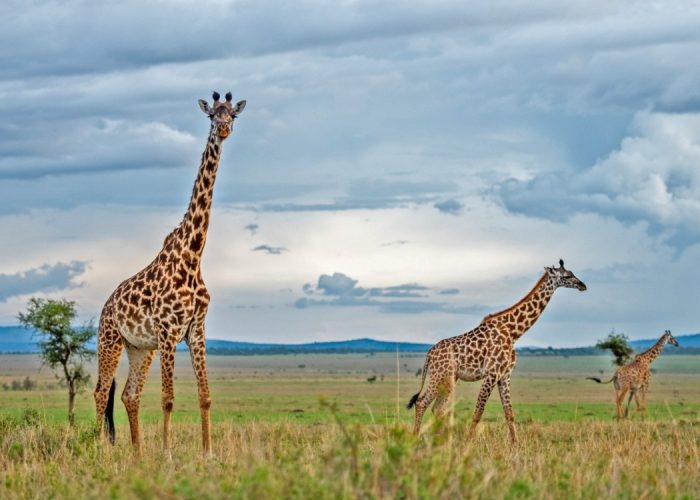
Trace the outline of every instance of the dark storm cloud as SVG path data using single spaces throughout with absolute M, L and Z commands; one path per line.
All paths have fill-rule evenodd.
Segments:
M 428 287 L 413 283 L 384 287 L 365 288 L 357 286 L 358 281 L 342 273 L 337 272 L 330 275 L 324 274 L 320 276 L 315 288 L 307 283 L 302 288 L 304 294 L 313 296 L 317 295 L 322 298 L 308 297 L 299 298 L 294 305 L 297 309 L 304 309 L 320 306 L 349 307 L 376 307 L 381 313 L 398 314 L 414 314 L 426 312 L 440 312 L 456 314 L 472 314 L 482 312 L 486 309 L 482 306 L 463 307 L 427 300 L 411 300 L 428 298 L 430 289 Z
M 254 252 L 262 252 L 269 255 L 279 255 L 283 253 L 288 251 L 288 249 L 284 247 L 276 247 L 265 244 L 254 247 L 252 250 Z
M 158 64 L 213 60 L 233 56 L 259 56 L 276 53 L 463 29 L 531 24 L 558 18 L 563 19 L 586 15 L 591 9 L 552 2 L 546 9 L 538 8 L 520 11 L 505 3 L 472 4 L 467 9 L 448 1 L 423 2 L 403 2 L 400 9 L 392 5 L 369 1 L 348 3 L 343 5 L 306 1 L 289 4 L 267 1 L 176 3 L 144 3 L 131 0 L 126 2 L 35 2 L 29 10 L 22 1 L 3 2 L 2 16 L 5 21 L 0 37 L 0 78 L 17 78 L 30 76 L 82 74 L 145 67 Z
M 464 207 L 462 203 L 454 199 L 449 199 L 444 201 L 436 203 L 433 206 L 441 212 L 453 215 L 456 215 L 460 213 Z
M 489 163 L 535 174 L 550 170 L 552 149 L 573 165 L 584 166 L 607 153 L 622 136 L 632 114 L 640 109 L 687 111 L 698 110 L 700 68 L 677 62 L 692 60 L 700 44 L 697 10 L 671 4 L 662 9 L 643 2 L 628 11 L 615 2 L 474 2 L 467 7 L 457 2 L 402 2 L 398 5 L 367 1 L 333 4 L 305 1 L 287 5 L 270 2 L 157 3 L 127 2 L 9 2 L 0 5 L 3 27 L 0 31 L 0 178 L 18 180 L 73 175 L 79 178 L 53 206 L 62 208 L 72 203 L 103 202 L 105 173 L 128 171 L 115 186 L 128 185 L 130 203 L 153 204 L 168 197 L 142 182 L 143 170 L 161 169 L 163 190 L 171 186 L 169 168 L 196 167 L 208 126 L 194 102 L 216 88 L 250 100 L 231 145 L 226 144 L 225 163 L 235 165 L 236 181 L 221 179 L 218 200 L 246 204 L 263 211 L 332 211 L 410 206 L 413 202 L 440 204 L 463 194 L 464 186 L 504 181 L 489 169 L 474 172 L 475 165 Z M 50 205 L 52 186 L 14 185 L 0 185 L 0 213 L 19 210 L 7 198 L 25 199 L 23 209 Z M 297 186 L 300 179 L 321 179 L 326 186 L 347 186 L 343 195 L 316 197 L 313 188 Z M 383 186 L 391 171 L 402 171 L 414 186 Z M 440 182 L 446 186 L 418 191 L 415 186 Z M 79 186 L 94 185 L 94 193 Z
M 74 261 L 67 263 L 45 264 L 41 266 L 12 274 L 0 274 L 0 302 L 5 302 L 9 298 L 17 296 L 38 293 L 48 293 L 73 288 L 81 285 L 73 281 L 87 269 L 87 262 Z
M 430 288 L 417 284 L 402 284 L 404 285 L 391 286 L 383 288 L 371 288 L 369 291 L 369 295 L 373 297 L 409 298 L 416 298 L 425 297 L 429 296 L 425 292 Z

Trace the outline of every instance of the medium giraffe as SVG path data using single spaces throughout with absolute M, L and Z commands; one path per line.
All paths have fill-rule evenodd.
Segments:
M 623 417 L 628 417 L 631 400 L 634 396 L 637 411 L 641 413 L 641 419 L 645 418 L 646 400 L 651 374 L 650 365 L 661 353 L 668 342 L 677 347 L 680 346 L 670 330 L 666 330 L 656 343 L 648 350 L 636 356 L 630 364 L 618 368 L 610 380 L 603 382 L 599 378 L 591 377 L 586 378 L 604 384 L 614 382 L 614 387 L 616 391 L 617 419 L 622 418 L 622 406 L 625 396 L 629 390 L 629 396 Z
M 510 396 L 511 374 L 516 362 L 514 344 L 536 321 L 544 310 L 556 289 L 560 287 L 574 288 L 584 292 L 587 286 L 570 271 L 564 268 L 564 263 L 561 259 L 558 267 L 545 267 L 545 272 L 531 291 L 513 306 L 495 314 L 487 315 L 475 329 L 461 335 L 439 341 L 428 351 L 422 372 L 423 376 L 420 391 L 409 400 L 408 408 L 416 406 L 414 433 L 419 434 L 423 414 L 434 399 L 433 412 L 438 416 L 443 416 L 447 410 L 450 397 L 458 380 L 469 381 L 483 380 L 469 432 L 471 437 L 481 418 L 487 401 L 493 389 L 497 384 L 512 442 L 517 441 L 514 419 Z M 431 377 L 427 390 L 421 395 L 427 374 Z
M 119 285 L 106 302 L 100 317 L 98 339 L 98 378 L 94 394 L 98 428 L 101 435 L 105 419 L 110 442 L 114 443 L 113 405 L 115 386 L 114 376 L 123 348 L 126 347 L 129 363 L 129 373 L 121 398 L 128 414 L 132 444 L 137 452 L 141 449 L 138 418 L 140 396 L 156 349 L 160 351 L 162 377 L 163 441 L 164 450 L 170 456 L 170 429 L 174 398 L 173 374 L 176 345 L 184 339 L 188 345 L 197 382 L 202 429 L 203 452 L 205 456 L 211 456 L 210 426 L 209 413 L 211 402 L 206 369 L 204 321 L 210 297 L 201 275 L 200 264 L 210 220 L 213 189 L 221 153 L 222 142 L 230 135 L 234 119 L 245 108 L 246 100 L 232 106 L 232 94 L 227 92 L 224 102 L 219 101 L 220 95 L 214 91 L 212 107 L 205 100 L 199 100 L 200 109 L 211 119 L 211 128 L 187 210 L 181 223 L 165 238 L 162 249 L 148 266 Z

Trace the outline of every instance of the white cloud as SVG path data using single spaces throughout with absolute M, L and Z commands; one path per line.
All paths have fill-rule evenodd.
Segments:
M 650 225 L 651 229 L 680 244 L 687 245 L 700 240 L 700 131 L 700 113 L 677 114 L 643 112 L 636 116 L 630 135 L 621 142 L 620 147 L 588 169 L 572 174 L 560 172 L 542 174 L 527 182 L 509 181 L 502 186 L 500 193 L 507 207 L 512 210 L 558 220 L 577 212 L 586 211 L 615 217 L 623 221 L 641 221 Z
M 64 290 L 86 316 L 95 316 L 115 285 L 147 263 L 184 212 L 209 125 L 195 103 L 215 89 L 249 101 L 223 151 L 203 271 L 214 297 L 207 325 L 214 336 L 284 341 L 365 336 L 429 341 L 466 330 L 479 322 L 479 314 L 454 315 L 435 310 L 412 316 L 380 313 L 377 306 L 294 308 L 303 284 L 340 270 L 367 289 L 417 282 L 433 291 L 459 289 L 459 294 L 437 294 L 448 307 L 504 307 L 524 295 L 544 267 L 561 257 L 591 288 L 584 295 L 560 291 L 525 343 L 578 344 L 597 339 L 613 326 L 635 337 L 654 336 L 656 327 L 693 330 L 688 297 L 697 297 L 691 265 L 698 241 L 697 116 L 700 106 L 700 69 L 690 63 L 700 49 L 700 9 L 692 3 L 604 1 L 402 2 L 397 5 L 368 0 L 334 3 L 307 1 L 286 4 L 246 1 L 183 2 L 49 3 L 4 2 L 0 9 L 5 28 L 0 35 L 0 229 L 5 236 L 0 274 L 11 276 L 46 262 L 88 262 L 83 287 Z M 23 302 L 12 296 L 0 306 L 0 323 L 14 322 Z M 289 248 L 273 257 L 252 248 Z M 493 202 L 498 193 L 508 210 Z M 434 204 L 453 211 L 448 218 Z
M 77 287 L 82 285 L 73 281 L 86 270 L 86 262 L 73 261 L 68 263 L 44 264 L 35 268 L 23 270 L 12 274 L 0 274 L 0 302 L 5 302 L 10 298 L 30 295 L 30 294 L 62 291 Z

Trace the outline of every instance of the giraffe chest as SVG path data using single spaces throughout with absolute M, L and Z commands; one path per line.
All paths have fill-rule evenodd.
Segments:
M 122 322 L 119 326 L 119 330 L 122 336 L 129 344 L 142 349 L 157 349 L 159 344 L 159 338 L 168 337 L 173 337 L 177 344 L 184 339 L 188 332 L 189 327 L 195 314 L 188 314 L 182 317 L 181 322 L 174 318 L 170 318 L 166 315 L 162 316 L 152 313 L 142 314 L 139 321 L 130 321 Z
M 116 320 L 120 334 L 129 344 L 142 349 L 156 349 L 161 341 L 166 337 L 177 344 L 184 339 L 188 332 L 190 326 L 198 314 L 198 304 L 194 291 L 174 292 L 155 294 L 152 301 L 142 304 L 138 307 L 119 307 Z

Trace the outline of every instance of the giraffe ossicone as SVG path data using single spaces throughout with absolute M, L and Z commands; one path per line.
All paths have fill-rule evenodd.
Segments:
M 562 287 L 586 291 L 586 285 L 564 266 L 564 262 L 560 259 L 558 267 L 545 267 L 545 271 L 532 290 L 516 304 L 497 313 L 487 315 L 476 328 L 461 335 L 439 341 L 427 353 L 422 372 L 421 389 L 410 399 L 407 408 L 416 407 L 414 434 L 419 433 L 423 415 L 433 401 L 433 412 L 438 416 L 443 416 L 448 411 L 448 404 L 457 381 L 483 381 L 477 400 L 469 435 L 472 435 L 483 414 L 486 402 L 497 385 L 512 441 L 517 442 L 510 392 L 511 388 L 511 373 L 516 363 L 515 342 L 535 323 L 546 307 L 556 289 Z M 427 389 L 423 392 L 426 378 L 430 378 Z
M 146 377 L 156 351 L 160 352 L 162 383 L 161 405 L 163 410 L 163 445 L 166 453 L 170 454 L 170 426 L 174 400 L 173 374 L 176 345 L 183 340 L 187 342 L 197 383 L 201 416 L 203 451 L 206 457 L 211 455 L 210 416 L 211 398 L 207 378 L 204 323 L 210 297 L 201 274 L 200 265 L 210 220 L 213 190 L 220 159 L 222 142 L 231 134 L 234 121 L 247 104 L 244 100 L 233 105 L 231 92 L 226 94 L 226 101 L 222 102 L 218 93 L 214 91 L 212 104 L 199 99 L 199 108 L 210 118 L 211 126 L 187 210 L 181 222 L 165 239 L 161 250 L 150 264 L 117 287 L 103 307 L 98 330 L 98 379 L 94 393 L 98 429 L 101 434 L 105 422 L 110 441 L 114 443 L 113 401 L 116 383 L 114 377 L 122 351 L 126 347 L 129 363 L 129 374 L 121 396 L 128 415 L 133 446 L 138 451 L 141 443 L 138 416 L 140 399 Z

